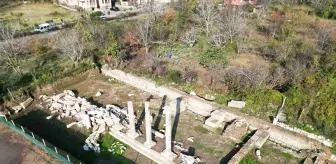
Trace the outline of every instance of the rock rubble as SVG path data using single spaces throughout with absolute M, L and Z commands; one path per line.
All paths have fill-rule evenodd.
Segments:
M 85 98 L 77 97 L 71 90 L 66 90 L 62 93 L 49 97 L 45 95 L 40 96 L 40 99 L 43 101 L 46 108 L 50 110 L 51 115 L 45 119 L 51 119 L 55 117 L 58 119 L 71 118 L 77 121 L 71 123 L 67 125 L 67 129 L 75 125 L 80 127 L 84 127 L 92 130 L 92 132 L 85 142 L 86 144 L 83 146 L 84 150 L 93 150 L 97 153 L 100 153 L 100 150 L 98 142 L 99 136 L 107 130 L 107 128 L 113 128 L 119 130 L 119 131 L 127 127 L 120 122 L 125 118 L 123 110 L 118 107 L 114 105 L 107 105 L 104 107 L 99 107 L 88 102 Z

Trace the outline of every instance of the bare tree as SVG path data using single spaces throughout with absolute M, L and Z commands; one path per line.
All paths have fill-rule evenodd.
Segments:
M 201 0 L 199 6 L 198 10 L 199 16 L 199 18 L 202 24 L 205 28 L 206 36 L 209 36 L 211 28 L 213 24 L 217 17 L 217 12 L 215 6 L 215 2 L 212 0 Z
M 86 46 L 85 42 L 81 34 L 78 30 L 72 29 L 68 31 L 61 34 L 58 39 L 58 44 L 63 56 L 67 57 L 71 60 L 72 60 L 75 65 L 82 59 L 84 50 Z
M 245 26 L 245 19 L 241 10 L 237 8 L 232 8 L 234 9 L 226 9 L 223 13 L 221 18 L 220 19 L 220 27 L 224 35 L 227 36 L 231 43 L 233 43 L 234 38 L 240 34 L 243 30 Z
M 22 53 L 23 49 L 23 45 L 24 39 L 20 38 L 14 38 L 14 36 L 16 32 L 16 28 L 11 28 L 10 26 L 6 26 L 0 25 L 0 60 L 4 61 L 5 67 L 8 67 L 14 70 L 17 74 L 21 76 L 22 74 L 20 66 L 21 60 L 22 62 L 22 57 L 19 55 Z
M 278 46 L 275 51 L 276 51 L 277 57 L 281 61 L 282 61 L 286 60 L 289 55 L 293 53 L 294 50 L 293 43 L 292 41 L 286 40 L 287 41 L 280 42 Z
M 239 38 L 241 39 L 237 39 L 236 43 L 237 51 L 238 54 L 242 53 L 247 52 L 249 48 L 248 43 L 247 43 L 245 38 Z
M 211 37 L 211 43 L 215 45 L 217 47 L 221 47 L 223 43 L 227 42 L 226 41 L 226 40 L 225 36 L 218 30 L 214 30 L 216 31 L 212 32 Z
M 317 46 L 319 49 L 324 51 L 327 52 L 331 50 L 332 50 L 332 32 L 334 28 L 327 26 L 323 26 L 319 28 L 318 31 Z
M 254 65 L 247 66 L 243 66 L 235 67 L 228 69 L 226 69 L 223 76 L 222 75 L 222 80 L 225 84 L 227 86 L 231 89 L 236 89 L 253 88 L 266 87 L 267 84 L 269 80 L 269 76 L 270 74 L 268 66 L 264 65 L 260 65 L 257 63 L 252 64 Z
M 182 36 L 181 41 L 186 44 L 190 47 L 193 47 L 196 42 L 197 38 L 197 34 L 194 28 L 192 28 L 189 30 Z
M 142 46 L 145 47 L 146 53 L 147 54 L 148 54 L 150 46 L 153 40 L 153 28 L 154 20 L 152 16 L 148 16 L 141 19 L 140 18 L 136 24 L 136 28 L 139 38 L 139 40 Z

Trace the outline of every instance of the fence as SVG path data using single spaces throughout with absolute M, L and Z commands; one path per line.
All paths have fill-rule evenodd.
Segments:
M 0 117 L 0 122 L 1 122 L 10 128 L 18 133 L 23 135 L 24 137 L 33 143 L 37 146 L 41 148 L 49 154 L 53 155 L 55 158 L 62 162 L 66 164 L 81 164 L 82 162 L 80 161 L 68 154 L 64 151 L 56 147 L 42 138 L 20 125 L 16 123 L 12 120 L 8 120 L 6 116 L 2 116 L 4 117 Z

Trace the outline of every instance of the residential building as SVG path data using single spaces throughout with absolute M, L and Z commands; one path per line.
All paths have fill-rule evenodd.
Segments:
M 257 4 L 257 0 L 223 0 L 225 1 L 225 5 L 241 6 L 242 6 L 249 3 L 250 4 L 256 5 Z
M 111 8 L 111 1 L 114 1 L 112 0 L 59 0 L 59 3 L 63 5 L 65 5 L 72 8 L 83 8 L 85 10 L 104 9 L 107 9 Z

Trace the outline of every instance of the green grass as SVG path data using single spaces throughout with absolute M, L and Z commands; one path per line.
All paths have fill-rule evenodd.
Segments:
M 258 164 L 257 160 L 253 159 L 255 158 L 249 155 L 245 156 L 239 163 L 240 164 Z
M 120 143 L 115 149 L 121 150 L 124 145 L 127 149 L 128 147 L 128 145 L 124 144 L 120 141 L 115 138 L 109 134 L 104 134 L 101 138 L 99 142 L 101 149 L 102 154 L 101 155 L 105 158 L 110 158 L 116 155 L 122 155 L 125 153 L 122 151 L 118 152 L 118 151 L 115 153 L 109 152 L 108 149 L 111 149 L 112 145 L 116 143 Z
M 122 156 L 126 153 L 123 151 L 121 151 L 123 146 L 127 147 L 126 148 L 126 150 L 129 146 L 123 143 L 115 138 L 109 134 L 106 134 L 102 136 L 99 142 L 101 149 L 101 158 L 106 159 L 112 159 L 118 164 L 128 164 L 132 162 Z M 112 150 L 112 149 L 115 151 L 111 152 L 109 150 L 109 149 Z M 116 145 L 115 146 L 114 148 L 110 148 L 114 146 L 112 145 Z M 110 162 L 114 163 L 111 161 L 110 161 Z
M 331 150 L 333 153 L 336 153 L 336 145 L 332 147 Z
M 208 147 L 202 143 L 196 140 L 195 139 L 192 145 L 196 148 L 200 149 L 205 152 L 210 154 L 214 154 L 216 152 L 214 148 Z
M 0 22 L 3 21 L 17 22 L 18 21 L 20 22 L 21 28 L 25 29 L 33 27 L 34 24 L 39 24 L 44 23 L 48 20 L 52 20 L 56 21 L 56 23 L 60 24 L 60 20 L 62 19 L 67 23 L 71 22 L 80 18 L 80 13 L 72 11 L 59 7 L 59 6 L 47 3 L 30 3 L 25 5 L 20 5 L 13 7 L 8 8 L 1 11 L 0 12 Z
M 277 156 L 281 156 L 285 158 L 288 161 L 294 159 L 295 159 L 295 157 L 288 153 L 282 151 L 278 149 L 268 146 L 264 146 L 263 149 L 261 149 L 262 152 L 260 153 L 265 155 L 264 156 L 266 155 L 273 156 L 276 154 Z
M 199 125 L 195 127 L 194 130 L 203 134 L 207 134 L 209 131 L 209 130 L 205 128 L 201 125 Z

